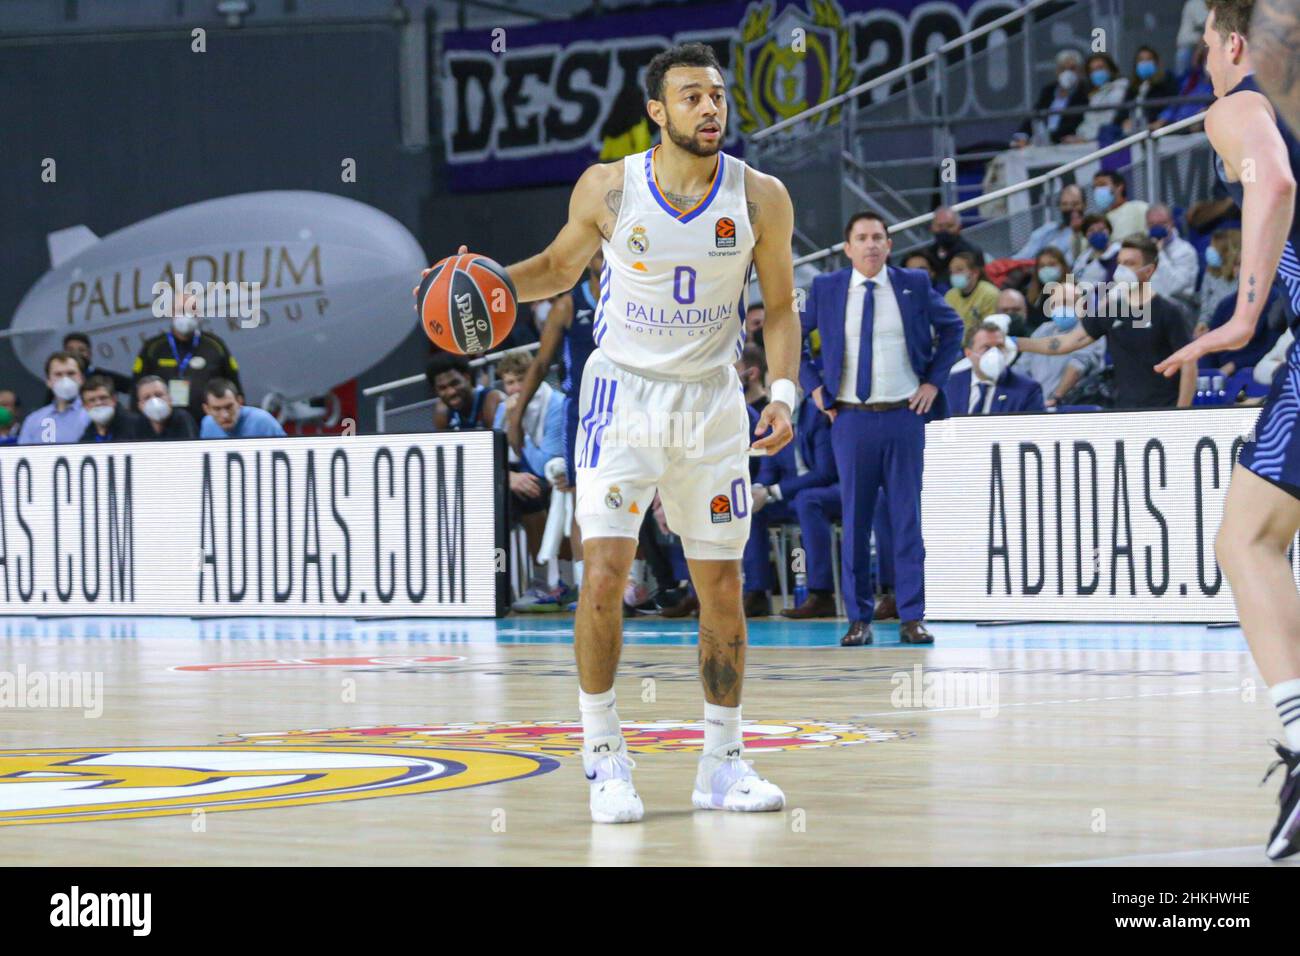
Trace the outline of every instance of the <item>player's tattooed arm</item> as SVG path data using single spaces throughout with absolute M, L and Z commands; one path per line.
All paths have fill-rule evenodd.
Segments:
M 758 204 L 752 201 L 747 201 L 747 211 L 751 226 L 752 227 L 756 224 L 758 217 L 758 213 L 759 209 Z
M 622 189 L 623 163 L 615 163 L 592 165 L 582 174 L 571 195 L 567 221 L 547 248 L 536 255 L 508 267 L 507 271 L 516 289 L 519 302 L 529 302 L 553 297 L 569 290 L 581 279 L 588 264 L 615 221 L 610 215 L 608 199 L 610 193 Z
M 718 631 L 702 623 L 700 628 L 698 650 L 700 675 L 709 701 L 726 706 L 738 706 L 744 665 L 745 639 L 738 633 Z
M 1300 58 L 1296 55 L 1300 47 L 1300 4 L 1295 0 L 1256 0 L 1250 32 L 1250 42 L 1253 60 L 1261 86 L 1292 129 L 1300 128 Z
M 1066 334 L 1039 338 L 1015 337 L 1015 343 L 1019 351 L 1025 353 L 1056 355 L 1068 354 L 1086 346 L 1095 340 L 1079 325 Z
M 602 221 L 599 225 L 600 232 L 607 242 L 612 238 L 612 232 L 620 211 L 623 194 L 623 189 L 610 189 L 605 196 L 605 206 L 611 216 L 606 221 Z

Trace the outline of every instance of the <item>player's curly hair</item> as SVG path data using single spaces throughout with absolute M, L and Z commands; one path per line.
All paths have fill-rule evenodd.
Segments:
M 671 68 L 683 66 L 696 67 L 712 67 L 722 73 L 722 66 L 714 50 L 708 45 L 697 42 L 678 44 L 663 51 L 656 55 L 647 66 L 645 76 L 645 89 L 648 100 L 663 101 L 665 76 Z

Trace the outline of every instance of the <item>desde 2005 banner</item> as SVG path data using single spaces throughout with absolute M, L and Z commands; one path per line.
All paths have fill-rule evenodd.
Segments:
M 962 620 L 1236 622 L 1237 616 L 1227 581 L 1215 561 L 1213 547 L 1233 466 L 1259 415 L 1259 407 L 1081 414 L 964 417 L 933 423 L 927 427 L 923 503 L 928 617 Z
M 14 446 L 0 451 L 0 605 L 9 614 L 440 616 L 491 616 L 504 613 L 508 574 L 496 559 L 505 542 L 505 492 L 496 458 L 504 459 L 504 440 L 490 432 L 88 445 Z

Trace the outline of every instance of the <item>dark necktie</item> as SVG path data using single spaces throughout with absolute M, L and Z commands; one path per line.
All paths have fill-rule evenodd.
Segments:
M 973 414 L 984 414 L 985 405 L 989 390 L 991 386 L 987 383 L 978 383 L 978 397 Z
M 876 283 L 869 279 L 864 283 L 864 296 L 862 318 L 860 332 L 856 394 L 859 402 L 866 402 L 871 392 L 872 352 L 872 344 L 874 313 L 874 288 Z

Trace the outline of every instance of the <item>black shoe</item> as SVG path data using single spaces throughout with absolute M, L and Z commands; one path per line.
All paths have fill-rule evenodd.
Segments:
M 935 639 L 925 626 L 924 622 L 920 620 L 901 622 L 900 627 L 900 643 L 909 644 L 933 644 Z
M 869 622 L 863 621 L 852 621 L 848 631 L 841 640 L 841 646 L 858 646 L 869 645 L 873 643 L 873 638 Z
M 665 609 L 679 604 L 689 593 L 686 587 L 677 587 L 659 591 L 650 601 L 654 607 L 654 611 L 649 613 L 660 613 Z
M 746 618 L 759 617 L 766 617 L 771 615 L 770 598 L 766 591 L 760 592 L 748 592 L 743 595 L 743 613 Z
M 1272 742 L 1280 759 L 1270 766 L 1261 785 L 1280 766 L 1284 766 L 1286 775 L 1279 796 L 1280 811 L 1278 821 L 1271 832 L 1266 854 L 1271 860 L 1281 860 L 1300 851 L 1300 753 L 1291 751 L 1276 741 Z

